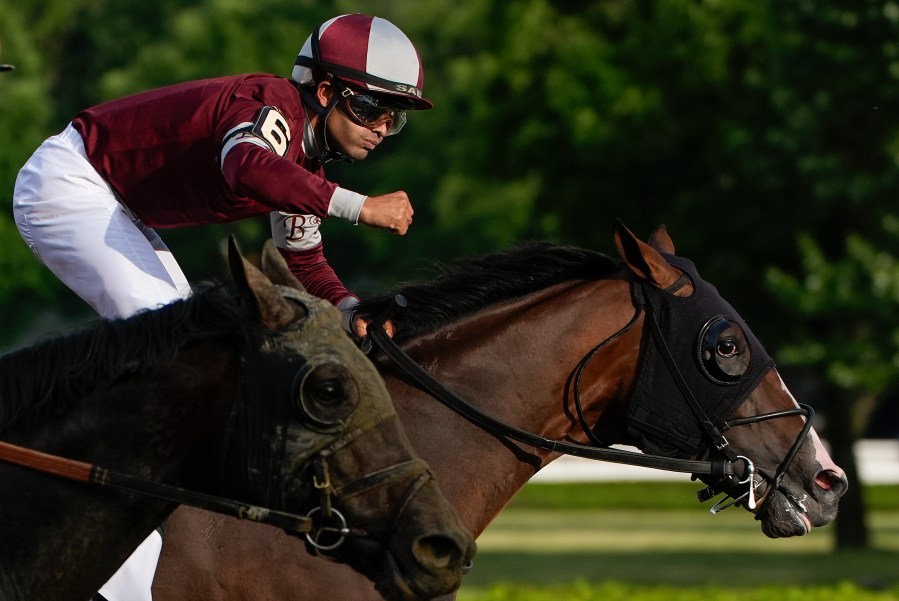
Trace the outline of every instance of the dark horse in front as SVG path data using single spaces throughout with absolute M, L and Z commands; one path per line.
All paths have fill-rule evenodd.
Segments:
M 345 563 L 371 579 L 386 598 L 408 600 L 428 598 L 455 590 L 475 545 L 405 436 L 381 377 L 342 329 L 339 311 L 303 291 L 271 245 L 262 254 L 268 277 L 242 258 L 231 244 L 231 269 L 239 294 L 218 285 L 177 303 L 124 320 L 96 322 L 83 331 L 14 352 L 0 359 L 0 442 L 18 454 L 39 451 L 56 460 L 95 466 L 143 484 L 136 488 L 99 486 L 107 479 L 77 481 L 38 471 L 42 464 L 25 462 L 36 470 L 0 460 L 0 601 L 85 601 L 109 578 L 141 541 L 175 509 L 177 501 L 141 494 L 143 490 L 179 492 L 189 500 L 241 500 L 239 516 L 265 522 L 277 514 L 298 524 L 285 539 L 301 541 L 294 549 L 305 555 L 304 547 Z
M 811 426 L 812 409 L 797 404 L 765 351 L 735 310 L 699 275 L 691 262 L 675 255 L 674 243 L 663 228 L 655 231 L 647 245 L 618 223 L 614 233 L 620 261 L 584 249 L 537 243 L 466 261 L 447 269 L 433 280 L 400 288 L 409 305 L 393 317 L 396 343 L 443 385 L 493 420 L 489 428 L 442 405 L 395 358 L 373 353 L 413 445 L 427 459 L 447 495 L 472 533 L 479 535 L 521 486 L 569 445 L 586 456 L 613 444 L 638 445 L 659 468 L 732 465 L 740 472 L 727 477 L 713 469 L 701 476 L 713 492 L 726 495 L 719 508 L 732 502 L 751 511 L 768 537 L 795 537 L 832 521 L 847 483 L 844 472 L 830 459 Z M 210 520 L 187 508 L 172 514 L 168 541 L 154 587 L 155 601 L 216 601 L 297 599 L 359 601 L 380 597 L 370 585 L 341 566 L 320 564 L 295 552 L 295 542 L 279 537 L 269 528 L 213 516 Z M 393 300 L 394 294 L 364 301 L 361 310 L 376 316 Z M 216 574 L 217 589 L 187 590 L 198 574 Z M 526 431 L 532 436 L 510 436 L 497 422 Z M 194 545 L 200 530 L 208 535 L 205 549 Z

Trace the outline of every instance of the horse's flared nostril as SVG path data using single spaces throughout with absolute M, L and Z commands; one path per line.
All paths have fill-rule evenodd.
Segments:
M 816 475 L 815 482 L 817 486 L 829 495 L 839 498 L 845 493 L 848 488 L 848 480 L 844 474 L 835 472 L 831 470 L 823 470 Z
M 428 571 L 460 568 L 462 562 L 470 559 L 471 553 L 470 548 L 474 545 L 465 541 L 460 541 L 454 537 L 443 535 L 428 535 L 417 539 L 413 544 L 414 557 L 421 567 Z

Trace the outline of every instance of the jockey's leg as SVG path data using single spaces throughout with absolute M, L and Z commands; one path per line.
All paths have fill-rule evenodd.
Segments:
M 162 538 L 159 531 L 155 530 L 134 552 L 111 578 L 101 587 L 99 594 L 108 601 L 148 601 L 152 600 L 151 591 L 152 583 L 162 546 Z

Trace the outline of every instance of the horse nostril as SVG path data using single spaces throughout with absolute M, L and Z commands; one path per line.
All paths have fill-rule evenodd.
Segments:
M 848 488 L 848 481 L 845 475 L 839 474 L 830 470 L 823 470 L 816 475 L 815 482 L 822 490 L 838 497 L 842 496 Z
M 427 570 L 453 568 L 460 564 L 464 554 L 464 549 L 455 538 L 442 535 L 429 535 L 417 539 L 413 544 L 414 557 L 421 566 Z

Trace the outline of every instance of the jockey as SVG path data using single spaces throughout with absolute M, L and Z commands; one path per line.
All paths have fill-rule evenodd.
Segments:
M 346 288 L 325 259 L 319 225 L 331 216 L 404 235 L 412 222 L 413 208 L 405 191 L 370 197 L 328 181 L 322 164 L 335 160 L 352 162 L 366 158 L 386 137 L 400 132 L 410 111 L 432 108 L 422 94 L 423 73 L 417 50 L 402 31 L 383 18 L 354 14 L 335 17 L 318 26 L 302 46 L 289 79 L 266 74 L 237 75 L 177 84 L 106 102 L 78 113 L 64 131 L 44 141 L 19 172 L 14 191 L 14 215 L 21 235 L 40 261 L 104 318 L 122 318 L 190 295 L 188 280 L 155 229 L 227 222 L 268 213 L 274 242 L 301 283 L 311 293 L 329 300 L 345 313 L 344 327 L 363 336 L 366 324 L 351 317 L 358 299 Z M 145 601 L 151 598 L 150 587 L 162 543 L 154 532 L 97 595 L 110 601 Z

